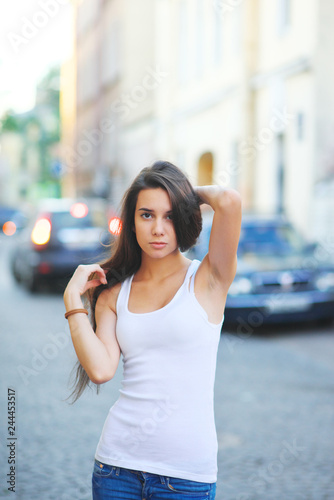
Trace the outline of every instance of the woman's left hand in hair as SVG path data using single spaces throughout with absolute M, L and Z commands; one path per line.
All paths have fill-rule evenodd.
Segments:
M 200 200 L 200 204 L 207 204 L 211 206 L 215 210 L 220 200 L 224 197 L 224 193 L 230 191 L 220 186 L 216 185 L 210 185 L 206 186 L 195 186 L 194 189 Z

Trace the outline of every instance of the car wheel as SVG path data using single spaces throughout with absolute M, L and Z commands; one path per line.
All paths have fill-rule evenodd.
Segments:
M 63 294 L 65 290 L 69 280 L 67 279 L 61 278 L 63 279 L 59 278 L 53 281 L 53 291 L 58 294 L 61 293 Z
M 29 273 L 24 282 L 25 287 L 32 293 L 33 293 L 37 292 L 39 287 L 39 283 L 38 279 L 34 273 L 33 270 L 30 270 Z
M 11 265 L 11 269 L 12 275 L 16 283 L 21 283 L 22 281 L 22 277 L 18 271 L 16 267 L 15 261 L 12 261 Z

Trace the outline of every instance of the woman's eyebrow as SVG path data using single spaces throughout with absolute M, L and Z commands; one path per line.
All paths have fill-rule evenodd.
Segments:
M 138 211 L 152 212 L 152 213 L 156 212 L 152 209 L 148 209 L 150 208 L 141 207 L 143 208 L 139 208 Z M 173 212 L 171 211 L 173 210 L 169 210 L 165 212 L 168 214 Z

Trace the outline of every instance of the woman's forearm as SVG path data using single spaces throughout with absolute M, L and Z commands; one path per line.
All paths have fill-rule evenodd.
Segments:
M 86 314 L 84 313 L 76 313 L 68 317 L 68 321 L 73 345 L 79 361 L 85 370 L 91 381 L 97 384 L 102 383 L 111 378 L 108 371 L 111 371 L 111 361 L 105 346 L 95 333 Z M 66 311 L 84 307 L 79 293 L 69 291 L 64 293 L 63 297 Z

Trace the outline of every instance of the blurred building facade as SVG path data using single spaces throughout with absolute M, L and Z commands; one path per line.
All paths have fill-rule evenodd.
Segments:
M 61 193 L 59 180 L 61 173 L 61 167 L 59 157 L 59 68 L 52 68 L 42 80 L 36 90 L 36 99 L 35 106 L 30 110 L 23 113 L 15 113 L 9 110 L 2 118 L 0 124 L 0 203 L 16 206 L 22 202 L 31 201 L 46 196 L 58 197 Z
M 284 212 L 308 236 L 320 239 L 333 230 L 331 222 L 333 211 L 332 193 L 334 188 L 334 90 L 331 84 L 333 68 L 331 62 L 334 45 L 334 3 L 330 0 L 274 0 L 270 2 L 263 0 L 144 0 L 137 2 L 130 0 L 82 0 L 77 3 L 75 39 L 76 55 L 74 62 L 76 85 L 75 137 L 65 156 L 65 163 L 72 163 L 78 195 L 93 194 L 108 197 L 117 206 L 124 191 L 139 170 L 156 159 L 168 159 L 186 170 L 193 184 L 216 183 L 238 189 L 242 193 L 244 209 L 268 212 Z
M 74 179 L 76 193 L 82 196 L 91 195 L 109 198 L 117 205 L 125 188 L 140 168 L 150 162 L 155 154 L 154 131 L 155 113 L 154 76 L 148 78 L 146 90 L 142 81 L 147 74 L 146 70 L 154 72 L 154 34 L 151 29 L 154 24 L 154 9 L 152 0 L 144 0 L 140 2 L 132 2 L 120 0 L 106 1 L 99 0 L 93 1 L 84 0 L 76 2 L 75 23 L 74 57 L 69 67 L 63 69 L 64 85 L 61 94 L 61 110 L 62 122 L 65 126 L 62 143 L 63 159 L 68 175 Z M 75 94 L 76 109 L 72 116 L 66 116 L 68 108 L 65 103 L 69 103 L 68 93 Z M 64 190 L 70 191 L 68 177 L 64 176 L 63 182 Z M 139 23 L 144 11 L 146 20 Z M 75 67 L 75 75 L 68 75 Z M 71 127 L 75 132 L 70 138 Z
M 76 97 L 76 75 L 77 75 L 75 47 L 73 43 L 73 49 L 71 58 L 62 65 L 60 75 L 60 85 L 59 108 L 61 125 L 60 136 L 60 143 L 59 148 L 61 161 L 63 168 L 61 180 L 62 190 L 62 196 L 68 198 L 75 197 L 77 193 L 78 176 L 77 159 L 75 154 L 76 138 L 76 132 L 77 128 L 76 123 L 77 108 Z
M 21 186 L 25 183 L 25 179 L 21 179 L 24 174 L 21 169 L 21 160 L 23 149 L 23 140 L 20 134 L 13 130 L 9 130 L 1 133 L 0 140 L 0 204 L 7 205 L 17 204 L 20 200 L 21 190 Z

